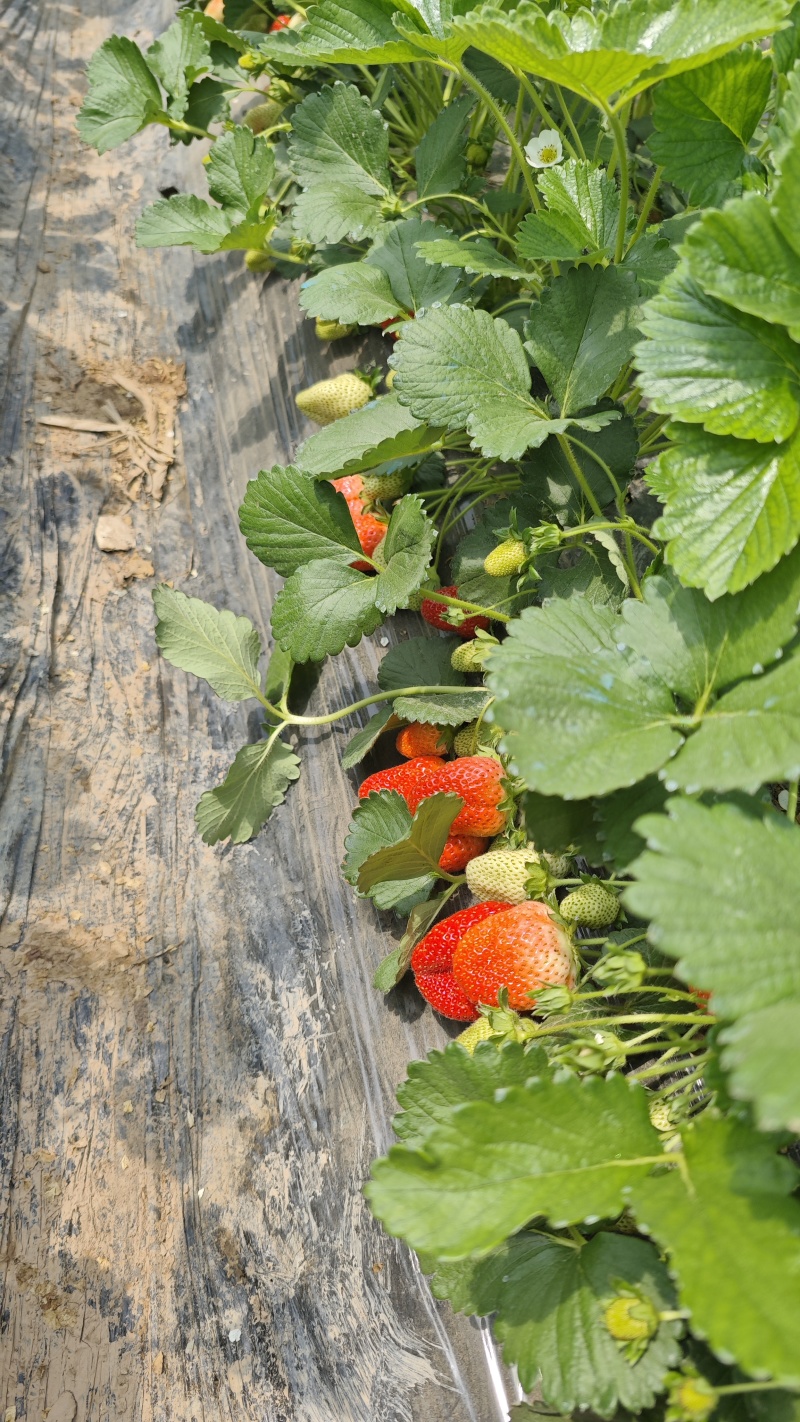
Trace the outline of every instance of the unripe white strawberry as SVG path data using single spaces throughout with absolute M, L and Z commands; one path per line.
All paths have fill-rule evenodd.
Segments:
M 362 477 L 362 495 L 366 501 L 380 500 L 384 501 L 399 498 L 408 491 L 413 479 L 413 471 L 408 469 L 400 469 L 391 473 L 379 474 L 367 474 Z
M 487 1040 L 493 1035 L 493 1030 L 487 1017 L 482 1015 L 459 1034 L 455 1040 L 472 1055 L 480 1042 Z
M 299 409 L 317 424 L 327 425 L 366 405 L 372 397 L 370 384 L 354 373 L 349 372 L 321 381 L 298 393 L 294 400 Z
M 339 340 L 352 334 L 358 329 L 356 324 L 344 324 L 334 320 L 326 320 L 317 316 L 315 324 L 315 334 L 320 340 L 327 341 Z
M 481 901 L 498 901 L 514 905 L 524 902 L 528 898 L 526 883 L 530 875 L 530 866 L 540 861 L 537 853 L 532 847 L 518 850 L 492 850 L 472 860 L 466 867 L 467 884 L 474 896 Z
M 479 741 L 479 726 L 476 720 L 460 728 L 454 738 L 453 747 L 457 756 L 472 756 L 477 753 Z
M 509 538 L 501 543 L 488 554 L 484 561 L 484 571 L 490 576 L 495 577 L 510 576 L 520 571 L 524 563 L 526 555 L 526 546 L 521 540 Z
M 283 106 L 273 100 L 268 100 L 250 109 L 244 116 L 242 121 L 253 133 L 257 135 L 272 127 L 280 121 Z
M 583 885 L 566 896 L 559 905 L 559 913 L 566 922 L 600 928 L 609 926 L 617 919 L 619 912 L 619 901 L 616 895 L 598 882 Z
M 484 638 L 470 640 L 455 648 L 451 656 L 451 665 L 454 670 L 465 672 L 478 672 L 482 670 L 484 662 L 489 652 L 498 644 L 496 639 Z

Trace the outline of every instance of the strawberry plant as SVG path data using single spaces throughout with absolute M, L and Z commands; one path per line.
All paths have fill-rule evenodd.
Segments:
M 247 548 L 285 580 L 272 608 L 269 659 L 251 622 L 162 585 L 154 594 L 161 654 L 230 701 L 253 699 L 264 712 L 264 738 L 240 749 L 223 783 L 202 794 L 195 819 L 207 844 L 256 835 L 302 769 L 287 732 L 369 713 L 342 755 L 346 772 L 386 749 L 362 776 L 342 869 L 356 893 L 408 922 L 398 947 L 376 968 L 375 989 L 388 992 L 409 969 L 430 1007 L 467 1028 L 459 1039 L 409 1068 L 395 1125 L 400 1143 L 375 1165 L 368 1200 L 385 1227 L 417 1249 L 435 1294 L 466 1313 L 490 1314 L 506 1360 L 555 1413 L 782 1422 L 798 1415 L 800 1032 L 800 638 L 800 5 L 774 0 L 602 0 L 546 6 L 324 0 L 291 18 L 265 4 L 214 0 L 202 10 L 188 6 L 148 51 L 114 36 L 93 57 L 79 131 L 102 152 L 157 123 L 177 142 L 208 141 L 207 194 L 181 193 L 148 207 L 136 227 L 140 245 L 244 251 L 251 271 L 305 272 L 299 302 L 325 341 L 368 327 L 384 330 L 387 372 L 347 372 L 295 396 L 316 425 L 287 465 L 255 473 L 240 510 Z M 292 699 L 293 669 L 352 648 L 401 608 L 422 613 L 418 634 L 385 653 L 374 692 L 326 715 L 299 714 Z

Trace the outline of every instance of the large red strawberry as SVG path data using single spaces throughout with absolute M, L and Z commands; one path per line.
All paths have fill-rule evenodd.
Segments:
M 447 615 L 450 610 L 449 605 L 430 598 L 425 598 L 422 602 L 420 611 L 423 617 L 429 624 L 443 631 L 469 639 L 474 638 L 476 629 L 480 628 L 485 630 L 489 629 L 489 618 L 479 615 L 468 616 L 458 626 L 447 620 Z M 438 589 L 443 594 L 456 599 L 459 594 L 455 584 Z
M 447 873 L 459 873 L 473 860 L 487 851 L 490 842 L 488 838 L 467 835 L 451 834 L 447 839 L 441 856 L 439 860 L 439 867 Z
M 424 788 L 443 764 L 441 757 L 423 756 L 372 774 L 363 781 L 359 789 L 359 798 L 363 799 L 373 791 L 394 790 L 401 794 L 411 809 L 411 800 L 414 799 L 414 810 L 428 792 Z
M 344 477 L 331 481 L 334 488 L 345 496 L 362 550 L 370 558 L 375 549 L 385 536 L 387 531 L 387 524 L 370 513 L 364 513 L 364 500 L 362 494 L 362 477 L 358 475 Z M 372 572 L 371 565 L 358 559 L 350 565 L 359 571 Z
M 442 756 L 446 754 L 452 739 L 452 732 L 448 732 L 447 728 L 424 722 L 408 724 L 399 731 L 395 742 L 396 748 L 400 754 L 409 759 L 431 755 Z
M 463 797 L 464 806 L 451 825 L 451 832 L 485 837 L 497 835 L 505 827 L 506 815 L 498 807 L 504 796 L 502 782 L 503 768 L 497 761 L 485 756 L 465 756 L 453 761 L 443 763 L 415 803 L 408 799 L 409 808 L 414 812 L 423 797 L 438 792 L 451 792 Z
M 454 953 L 461 938 L 467 930 L 508 907 L 500 903 L 487 902 L 474 905 L 458 912 L 441 921 L 417 945 L 412 954 L 411 964 L 417 986 L 423 996 L 435 1010 L 454 1020 L 473 1021 L 478 1015 L 473 1002 L 454 978 L 452 969 Z
M 491 917 L 491 922 L 477 922 L 461 935 L 454 952 L 452 970 L 457 983 L 472 1002 L 497 1006 L 499 989 L 506 987 L 509 1006 L 517 1011 L 530 1011 L 536 1001 L 527 995 L 546 984 L 574 985 L 574 958 L 569 937 L 553 918 L 546 905 L 538 901 L 526 901 Z

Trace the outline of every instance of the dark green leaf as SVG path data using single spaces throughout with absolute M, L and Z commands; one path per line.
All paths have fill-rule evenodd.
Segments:
M 442 110 L 425 133 L 415 152 L 417 193 L 420 198 L 449 193 L 460 188 L 466 172 L 465 150 L 466 146 L 465 131 L 468 116 L 475 103 L 474 95 L 466 95 Z
M 639 447 L 634 422 L 630 417 L 625 417 L 607 426 L 596 434 L 583 433 L 580 437 L 582 448 L 572 442 L 572 453 L 582 472 L 585 480 L 601 507 L 605 507 L 615 496 L 614 487 L 603 468 L 606 464 L 619 485 L 626 486 L 632 477 Z M 563 524 L 574 524 L 591 515 L 591 510 L 564 451 L 555 437 L 547 440 L 537 452 L 535 458 L 522 465 L 523 487 L 547 499 Z
M 410 410 L 400 404 L 396 395 L 388 394 L 371 401 L 364 407 L 318 431 L 307 439 L 297 452 L 296 463 L 302 470 L 317 477 L 331 474 L 362 472 L 390 460 L 424 453 L 439 445 L 441 433 L 416 421 Z
M 263 470 L 247 486 L 240 512 L 240 527 L 251 553 L 286 578 L 304 564 L 323 558 L 350 565 L 361 549 L 345 498 L 326 483 L 321 483 L 291 467 L 274 466 L 271 470 Z
M 233 221 L 256 217 L 274 174 L 274 155 L 266 140 L 253 134 L 247 127 L 237 126 L 220 136 L 212 148 L 206 170 L 210 196 L 221 204 Z
M 437 879 L 439 862 L 452 822 L 463 806 L 463 799 L 459 795 L 437 793 L 423 800 L 413 818 L 406 834 L 373 852 L 361 863 L 357 877 L 357 886 L 360 892 L 371 896 L 380 907 L 386 907 L 379 890 L 398 883 L 404 884 L 407 890 L 430 876 Z
M 294 229 L 298 237 L 314 244 L 336 243 L 348 238 L 354 241 L 373 236 L 379 230 L 382 220 L 380 200 L 364 192 L 357 185 L 344 183 L 338 184 L 317 183 L 310 190 L 300 193 L 294 203 L 292 220 Z
M 419 1148 L 429 1134 L 439 1126 L 450 1122 L 455 1108 L 474 1101 L 493 1102 L 497 1090 L 524 1084 L 533 1077 L 547 1074 L 548 1064 L 544 1051 L 538 1047 L 527 1049 L 517 1042 L 505 1042 L 501 1046 L 491 1043 L 480 1043 L 472 1056 L 455 1042 L 441 1050 L 430 1052 L 425 1060 L 411 1061 L 407 1079 L 398 1089 L 397 1098 L 402 1110 L 393 1120 L 394 1131 L 408 1148 Z
M 444 893 L 413 906 L 403 935 L 399 944 L 381 961 L 373 977 L 373 986 L 379 991 L 387 993 L 398 983 L 408 970 L 414 947 L 429 930 L 444 905 L 452 895 L 449 887 Z
M 355 733 L 351 738 L 341 758 L 342 769 L 348 770 L 360 763 L 377 742 L 383 731 L 399 725 L 399 720 L 394 714 L 392 706 L 387 705 L 371 716 L 366 726 Z
M 474 274 L 514 280 L 529 280 L 529 274 L 498 252 L 491 242 L 484 238 L 462 241 L 452 237 L 417 243 L 417 250 L 428 264 L 461 269 Z
M 656 776 L 651 776 L 634 786 L 623 788 L 594 802 L 595 835 L 602 850 L 602 861 L 613 863 L 618 871 L 625 870 L 642 852 L 645 846 L 643 838 L 634 828 L 634 824 L 641 816 L 662 810 L 668 794 L 664 785 Z
M 629 251 L 622 262 L 622 267 L 633 272 L 644 297 L 649 297 L 655 294 L 669 274 L 674 270 L 678 260 L 676 252 L 667 239 L 659 234 L 658 228 L 655 232 L 646 232 Z
M 384 614 L 376 608 L 375 595 L 377 581 L 350 567 L 325 559 L 310 562 L 299 568 L 286 582 L 273 607 L 272 622 L 275 637 L 297 662 L 318 661 L 342 651 L 345 645 L 354 646 L 381 623 Z
M 419 685 L 424 686 L 445 685 L 462 686 L 465 681 L 464 674 L 453 669 L 450 663 L 451 654 L 455 647 L 461 644 L 460 639 L 453 637 L 449 638 L 420 636 L 411 638 L 390 649 L 382 659 L 377 676 L 378 685 L 381 690 L 392 691 Z
M 783 236 L 776 224 L 769 203 L 761 195 L 751 194 L 738 201 L 727 204 L 722 212 L 708 211 L 685 238 L 682 253 L 690 274 L 709 294 L 742 311 L 748 312 L 772 323 L 787 326 L 795 340 L 800 336 L 800 258 Z
M 392 23 L 392 16 L 398 9 L 397 0 L 323 0 L 310 8 L 308 19 L 301 31 L 283 30 L 260 40 L 259 48 L 269 57 L 292 67 L 307 60 L 312 63 L 365 64 L 389 64 L 406 62 L 419 57 L 415 47 L 402 39 Z
M 455 694 L 438 693 L 432 692 L 427 695 L 410 697 L 398 697 L 393 704 L 396 715 L 407 721 L 430 723 L 438 725 L 458 726 L 470 722 L 483 714 L 488 703 L 488 695 L 482 688 Z
M 148 49 L 146 58 L 149 67 L 163 85 L 169 97 L 168 111 L 172 117 L 179 120 L 184 118 L 190 87 L 210 69 L 210 48 L 202 29 L 191 11 L 185 10 Z
M 529 791 L 524 798 L 525 825 L 530 839 L 541 850 L 558 855 L 571 851 L 579 852 L 585 856 L 590 864 L 599 865 L 602 861 L 602 852 L 597 840 L 593 819 L 594 800 L 564 800 L 557 796 L 548 796 Z
M 363 260 L 326 268 L 305 282 L 300 294 L 300 305 L 310 315 L 347 324 L 376 325 L 401 315 L 404 308 L 394 295 L 386 271 Z
M 347 880 L 372 899 L 378 908 L 387 909 L 396 907 L 415 895 L 427 895 L 438 877 L 433 867 L 426 863 L 418 867 L 418 874 L 392 877 L 388 874 L 366 887 L 360 884 L 360 872 L 364 864 L 373 856 L 405 841 L 412 826 L 412 817 L 402 797 L 394 791 L 372 792 L 360 803 L 353 815 L 348 836 L 345 842 L 346 852 L 343 871 Z
M 334 189 L 339 185 L 373 196 L 383 196 L 391 188 L 388 164 L 388 135 L 386 123 L 354 86 L 338 82 L 310 94 L 294 109 L 289 147 L 291 165 L 302 187 L 308 189 L 319 185 Z
M 422 239 L 448 235 L 446 229 L 416 216 L 388 225 L 380 232 L 365 261 L 386 273 L 393 293 L 403 311 L 413 313 L 440 302 L 447 303 L 454 293 L 459 281 L 458 273 L 450 269 L 432 268 L 417 251 L 417 245 Z
M 577 414 L 581 409 L 594 403 L 614 381 L 631 356 L 638 333 L 640 292 L 634 276 L 615 267 L 593 267 L 581 266 L 558 278 L 542 294 L 539 303 L 533 306 L 530 320 L 526 327 L 526 348 L 544 376 L 564 415 Z

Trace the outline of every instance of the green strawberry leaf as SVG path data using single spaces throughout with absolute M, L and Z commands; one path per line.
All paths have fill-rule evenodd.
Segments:
M 739 310 L 753 314 L 770 323 L 787 326 L 794 340 L 800 338 L 800 258 L 780 232 L 769 203 L 760 195 L 750 194 L 739 201 L 728 203 L 722 212 L 708 211 L 686 236 L 682 249 L 682 254 L 690 275 L 711 295 Z
M 795 1135 L 800 1134 L 800 1058 L 796 1047 L 800 1036 L 800 993 L 771 1006 L 746 1014 L 719 1034 L 719 1042 L 724 1047 L 720 1061 L 728 1076 L 727 1085 L 732 1097 L 753 1102 L 757 1125 L 764 1131 L 787 1129 Z
M 417 419 L 452 430 L 466 428 L 474 446 L 486 454 L 506 459 L 518 458 L 528 447 L 537 446 L 550 434 L 566 427 L 566 421 L 551 421 L 530 397 L 530 374 L 522 343 L 517 333 L 501 319 L 493 319 L 487 312 L 458 305 L 429 310 L 424 316 L 405 325 L 390 362 L 397 371 L 395 386 L 402 404 L 407 404 Z
M 575 798 L 605 793 L 651 774 L 674 754 L 682 740 L 674 726 L 674 700 L 668 688 L 639 656 L 619 650 L 620 624 L 612 610 L 574 599 L 553 602 L 540 609 L 527 608 L 510 628 L 506 641 L 492 654 L 487 685 L 497 698 L 489 714 L 504 728 L 503 749 L 511 756 L 513 767 L 535 791 Z
M 796 1322 L 800 1308 L 800 1206 L 787 1197 L 797 1183 L 796 1167 L 776 1154 L 776 1142 L 764 1138 L 736 1120 L 720 1120 L 707 1112 L 683 1138 L 683 1169 L 637 1180 L 632 1186 L 631 1204 L 638 1220 L 667 1252 L 671 1273 L 677 1278 L 680 1303 L 691 1311 L 692 1328 L 720 1355 L 735 1360 L 745 1372 L 796 1386 L 800 1383 Z
M 623 788 L 594 801 L 594 832 L 602 854 L 602 861 L 613 863 L 619 872 L 625 869 L 643 852 L 646 843 L 634 826 L 641 816 L 663 810 L 668 794 L 665 785 L 655 776 L 650 776 L 636 785 Z
M 289 578 L 275 601 L 272 622 L 275 638 L 300 663 L 338 654 L 345 645 L 354 646 L 400 606 L 404 606 L 423 581 L 428 566 L 435 529 L 425 515 L 419 500 L 408 495 L 395 505 L 384 542 L 384 566 L 376 578 L 333 561 L 331 556 L 306 563 Z M 308 480 L 308 485 L 323 493 L 328 486 Z M 342 496 L 326 490 L 343 503 Z
M 233 226 L 220 243 L 219 251 L 234 250 L 247 250 L 253 248 L 262 248 L 270 236 L 274 228 L 277 214 L 271 212 L 261 221 L 250 221 L 246 220 Z
M 146 208 L 136 222 L 136 243 L 143 248 L 184 245 L 193 247 L 206 255 L 220 250 L 231 229 L 230 217 L 221 209 L 192 194 L 178 194 L 165 199 L 160 199 Z
M 417 685 L 424 686 L 444 685 L 461 686 L 465 684 L 465 674 L 453 669 L 450 661 L 453 650 L 461 644 L 461 640 L 455 637 L 419 636 L 397 644 L 388 651 L 381 661 L 377 675 L 377 683 L 381 690 L 388 691 L 399 690 Z
M 768 56 L 758 50 L 735 51 L 680 76 L 667 79 L 656 88 L 653 114 L 654 130 L 647 143 L 655 161 L 664 167 L 665 179 L 684 191 L 693 206 L 715 205 L 728 195 L 731 183 L 740 176 L 748 144 L 767 106 L 773 70 Z
M 306 61 L 312 64 L 375 64 L 388 65 L 410 61 L 420 57 L 414 45 L 402 39 L 392 24 L 392 16 L 398 9 L 397 0 L 360 0 L 357 5 L 336 0 L 322 0 L 310 9 L 307 21 L 301 31 L 283 30 L 273 35 L 269 34 L 259 39 L 259 50 L 270 58 L 293 67 Z
M 488 704 L 489 696 L 482 688 L 452 695 L 432 692 L 428 695 L 396 698 L 393 704 L 396 715 L 406 721 L 429 723 L 456 727 L 467 723 L 482 715 Z
M 796 66 L 789 76 L 780 110 L 770 132 L 773 143 L 773 161 L 780 175 L 773 188 L 772 201 L 776 221 L 783 235 L 796 252 L 800 253 L 800 240 L 798 236 L 794 200 L 800 175 L 800 70 Z
M 558 855 L 573 851 L 583 854 L 591 865 L 599 865 L 602 861 L 602 849 L 596 838 L 593 817 L 595 800 L 564 800 L 559 797 L 528 791 L 523 800 L 525 825 L 530 839 L 541 850 Z
M 465 133 L 468 116 L 475 103 L 474 95 L 466 95 L 442 109 L 425 133 L 415 151 L 416 184 L 418 198 L 428 198 L 460 190 L 466 174 L 466 140 Z
M 517 593 L 518 575 L 497 577 L 485 573 L 484 560 L 500 541 L 500 531 L 508 527 L 511 519 L 515 514 L 520 529 L 540 522 L 541 509 L 538 501 L 519 495 L 510 500 L 504 499 L 484 508 L 476 525 L 459 543 L 452 561 L 452 576 L 462 598 L 486 607 L 498 607 L 504 613 L 515 613 L 533 600 L 537 591 L 536 586 L 530 585 Z
M 402 796 L 392 790 L 370 793 L 354 811 L 345 845 L 346 853 L 343 869 L 345 877 L 362 895 L 372 898 L 378 908 L 386 910 L 406 904 L 406 912 L 414 899 L 426 898 L 439 876 L 427 861 L 419 864 L 414 875 L 384 875 L 365 887 L 360 881 L 361 867 L 380 852 L 390 853 L 395 845 L 404 843 L 414 822 Z
M 339 186 L 356 189 L 364 194 L 381 197 L 392 191 L 388 163 L 388 126 L 357 88 L 337 81 L 333 86 L 325 86 L 307 96 L 293 111 L 289 151 L 290 165 L 302 187 L 306 189 L 321 185 L 329 190 Z
M 338 184 L 317 184 L 307 191 L 300 193 L 294 203 L 292 215 L 293 228 L 298 238 L 316 245 L 337 243 L 347 239 L 356 241 L 375 236 L 382 224 L 381 200 L 366 193 L 356 185 L 344 183 Z
M 412 954 L 416 945 L 431 927 L 445 903 L 449 901 L 452 891 L 449 887 L 444 893 L 416 904 L 412 907 L 405 931 L 399 943 L 381 962 L 375 972 L 372 985 L 379 991 L 387 993 L 402 979 L 409 967 Z
M 427 1135 L 421 1151 L 398 1146 L 374 1166 L 372 1182 L 365 1188 L 371 1207 L 389 1232 L 444 1261 L 484 1256 L 536 1216 L 544 1215 L 557 1225 L 619 1214 L 633 1185 L 651 1169 L 650 1162 L 660 1156 L 660 1141 L 649 1120 L 646 1093 L 618 1077 L 532 1081 L 525 1087 L 510 1087 L 498 1101 L 469 1103 Z
M 538 181 L 539 188 L 547 203 L 547 212 L 528 215 L 518 230 L 517 245 L 520 255 L 531 260 L 575 259 L 583 253 L 607 252 L 614 247 L 619 217 L 619 194 L 616 186 L 603 171 L 587 161 L 569 160 L 557 168 L 542 172 Z
M 162 35 L 148 49 L 146 57 L 148 66 L 161 82 L 169 97 L 168 110 L 171 117 L 179 120 L 183 118 L 187 107 L 189 91 L 194 83 L 211 69 L 210 46 L 192 11 L 183 11 Z
M 316 477 L 372 470 L 379 464 L 398 458 L 424 454 L 441 446 L 441 432 L 419 423 L 405 406 L 401 406 L 396 395 L 387 394 L 372 401 L 362 408 L 312 434 L 300 447 L 296 456 L 296 464 L 303 471 Z
M 281 576 L 288 577 L 304 564 L 322 558 L 349 565 L 360 552 L 360 545 L 346 500 L 327 483 L 321 483 L 292 467 L 275 466 L 270 470 L 261 470 L 255 479 L 248 483 L 240 510 L 240 527 L 251 552 L 269 567 L 273 567 Z
M 356 881 L 359 892 L 371 896 L 380 907 L 387 907 L 379 890 L 387 885 L 403 884 L 406 890 L 430 878 L 432 883 L 439 875 L 439 862 L 452 822 L 463 807 L 464 801 L 459 795 L 437 793 L 425 799 L 415 813 L 406 833 L 402 837 L 370 854 L 360 865 Z
M 299 777 L 301 762 L 294 752 L 279 739 L 271 738 L 265 741 L 243 747 L 237 754 L 223 783 L 216 789 L 204 792 L 195 810 L 195 822 L 204 842 L 211 845 L 228 838 L 234 843 L 243 843 L 257 833 L 274 809 L 284 801 L 288 785 Z
M 155 635 L 161 652 L 171 664 L 206 680 L 222 699 L 233 702 L 261 696 L 261 681 L 258 669 L 261 647 L 259 634 L 249 619 L 227 611 L 220 611 L 199 599 L 189 597 L 162 584 L 152 591 L 157 620 Z
M 572 455 L 600 506 L 604 507 L 614 499 L 615 491 L 602 465 L 607 465 L 620 485 L 626 486 L 632 478 L 639 447 L 635 426 L 630 417 L 623 417 L 595 434 L 585 433 L 580 436 L 582 448 L 571 442 Z M 542 445 L 535 458 L 522 466 L 523 488 L 548 503 L 564 526 L 573 525 L 592 515 L 582 488 L 578 484 L 567 456 L 556 438 L 550 438 Z
M 642 1240 L 601 1232 L 581 1248 L 569 1248 L 566 1242 L 523 1232 L 510 1239 L 485 1260 L 440 1266 L 431 1284 L 435 1297 L 448 1298 L 461 1313 L 494 1314 L 493 1331 L 503 1350 L 504 1363 L 515 1366 L 523 1389 L 531 1391 L 539 1379 L 544 1400 L 566 1414 L 585 1408 L 604 1418 L 613 1417 L 621 1406 L 635 1413 L 653 1406 L 667 1370 L 679 1362 L 681 1320 L 663 1321 L 640 1359 L 632 1364 L 610 1335 L 603 1316 L 606 1303 L 619 1292 L 620 1282 L 641 1292 L 659 1312 L 674 1308 L 674 1288 L 652 1245 Z
M 631 356 L 638 334 L 640 292 L 634 276 L 613 266 L 579 267 L 553 281 L 533 307 L 525 329 L 527 350 L 544 376 L 564 415 L 571 415 L 596 402 L 616 378 Z
M 371 716 L 366 726 L 355 733 L 351 738 L 341 758 L 342 769 L 349 770 L 359 764 L 374 746 L 383 732 L 399 725 L 399 720 L 396 716 L 391 705 L 387 705 Z
M 451 1043 L 442 1050 L 429 1052 L 426 1059 L 409 1063 L 407 1080 L 397 1089 L 397 1100 L 402 1109 L 392 1122 L 395 1133 L 407 1147 L 417 1149 L 438 1126 L 451 1124 L 453 1110 L 467 1103 L 477 1101 L 494 1102 L 496 1091 L 513 1086 L 524 1086 L 531 1078 L 548 1074 L 547 1057 L 541 1048 L 528 1046 L 527 1051 L 520 1043 L 508 1041 L 502 1044 L 487 1042 L 479 1043 L 472 1056 L 457 1043 Z
M 266 669 L 264 693 L 266 698 L 273 706 L 277 706 L 289 692 L 294 668 L 294 664 L 291 658 L 283 649 L 276 645 L 271 651 Z
M 735 0 L 721 11 L 717 0 L 632 0 L 595 16 L 581 9 L 571 16 L 557 11 L 546 17 L 532 0 L 523 0 L 510 16 L 491 3 L 453 20 L 453 29 L 461 39 L 511 68 L 521 69 L 562 85 L 602 108 L 613 101 L 617 109 L 656 79 L 689 70 L 739 47 L 744 41 L 772 34 L 791 9 L 791 0 Z
M 621 264 L 623 270 L 633 271 L 643 297 L 650 297 L 659 290 L 664 281 L 675 268 L 678 261 L 677 253 L 665 236 L 660 235 L 660 227 L 655 230 L 644 234 L 627 253 Z
M 785 331 L 751 315 L 743 313 L 703 292 L 682 263 L 643 309 L 640 328 L 646 338 L 635 350 L 640 384 L 653 409 L 689 423 L 701 424 L 708 432 L 766 443 L 785 440 L 794 432 L 800 419 L 800 351 Z
M 583 598 L 591 603 L 617 609 L 627 593 L 606 550 L 598 544 L 594 547 L 587 544 L 580 552 L 573 552 L 567 566 L 561 566 L 558 552 L 543 555 L 536 564 L 539 575 L 538 594 L 544 604 L 556 599 Z
M 103 43 L 89 61 L 87 73 L 89 84 L 87 96 L 77 117 L 77 126 L 81 139 L 102 154 L 122 144 L 147 125 L 165 116 L 160 88 L 137 45 L 127 37 L 113 36 Z
M 530 281 L 530 275 L 498 252 L 491 242 L 484 238 L 461 241 L 453 237 L 417 242 L 417 250 L 428 264 L 457 268 L 473 274 L 520 281 Z
M 403 311 L 415 313 L 436 303 L 447 303 L 455 292 L 460 280 L 457 271 L 431 267 L 418 252 L 417 244 L 425 238 L 450 237 L 447 229 L 435 223 L 416 217 L 385 225 L 364 261 L 386 272 L 393 293 Z
M 213 122 L 226 122 L 230 117 L 229 85 L 225 82 L 220 82 L 210 77 L 206 77 L 193 84 L 189 92 L 183 122 L 207 131 Z M 180 141 L 188 144 L 192 141 L 191 136 L 184 136 Z
M 220 204 L 233 221 L 256 218 L 274 175 L 275 162 L 273 152 L 266 140 L 256 136 L 245 126 L 238 125 L 219 137 L 212 148 L 206 170 L 210 196 Z
M 364 261 L 357 261 L 323 269 L 304 283 L 299 299 L 300 305 L 309 315 L 348 324 L 375 325 L 404 314 L 402 306 L 393 294 L 391 285 L 385 271 Z
M 771 568 L 794 547 L 800 535 L 800 435 L 779 446 L 747 440 L 717 438 L 687 425 L 670 427 L 673 442 L 648 468 L 648 484 L 666 507 L 654 531 L 667 543 L 667 557 L 682 580 L 691 586 L 703 588 L 710 599 L 741 590 Z

